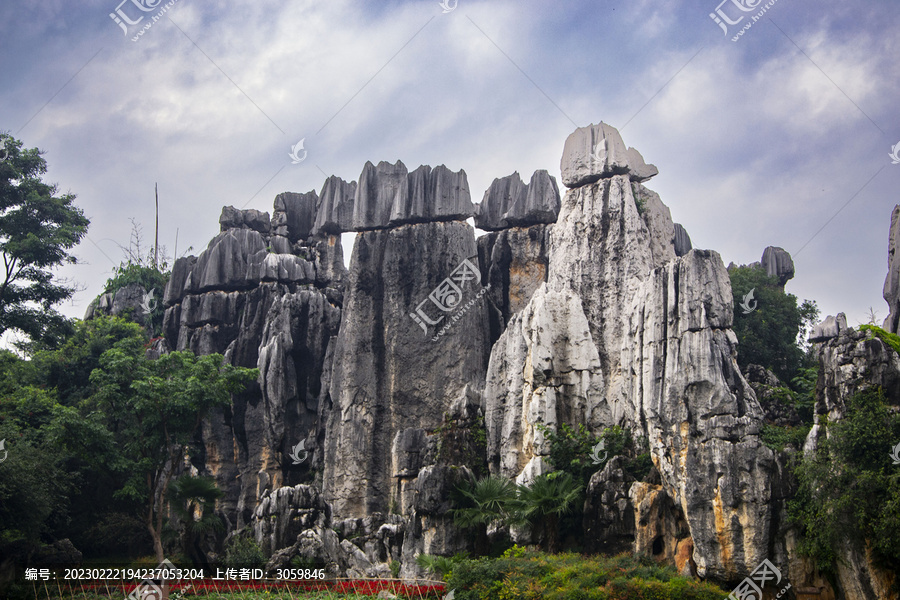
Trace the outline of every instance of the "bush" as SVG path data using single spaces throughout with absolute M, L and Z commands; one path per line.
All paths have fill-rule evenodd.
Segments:
M 811 427 L 810 425 L 802 425 L 795 427 L 764 424 L 762 429 L 761 438 L 764 444 L 771 449 L 777 452 L 783 451 L 789 444 L 798 450 L 802 450 L 803 445 Z
M 227 545 L 223 562 L 224 566 L 238 568 L 261 568 L 266 566 L 267 558 L 253 538 L 245 534 L 240 534 L 234 536 Z
M 521 600 L 539 598 L 562 600 L 647 600 L 685 598 L 700 600 L 720 600 L 728 593 L 715 586 L 678 576 L 673 568 L 662 566 L 648 558 L 638 558 L 628 555 L 587 557 L 576 554 L 547 555 L 543 553 L 525 552 L 518 548 L 499 559 L 459 560 L 446 580 L 449 588 L 455 590 L 455 600 Z

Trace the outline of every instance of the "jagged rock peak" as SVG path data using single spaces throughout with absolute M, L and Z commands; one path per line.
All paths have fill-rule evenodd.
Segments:
M 674 245 L 676 256 L 680 257 L 686 255 L 692 248 L 692 243 L 688 233 L 682 225 L 678 223 L 674 223 Z
M 475 209 L 475 225 L 481 230 L 494 231 L 516 227 L 552 223 L 556 221 L 561 205 L 560 195 L 556 180 L 545 170 L 536 170 L 528 185 L 524 184 L 517 172 L 502 178 L 495 179 L 484 195 L 482 202 Z
M 313 230 L 314 234 L 338 234 L 352 230 L 352 223 L 354 211 L 354 200 L 358 186 L 355 181 L 349 183 L 336 176 L 331 176 L 326 179 L 319 197 Z
M 896 205 L 893 210 L 889 235 L 888 270 L 883 289 L 883 296 L 889 307 L 889 314 L 884 323 L 884 329 L 892 333 L 897 333 L 900 328 L 900 255 L 897 251 L 900 246 L 900 205 Z
M 271 226 L 269 214 L 255 209 L 240 210 L 232 206 L 224 206 L 219 220 L 220 224 L 220 231 L 224 232 L 230 229 L 249 229 L 267 235 L 271 232 Z
M 563 184 L 570 189 L 592 183 L 602 178 L 627 174 L 632 181 L 646 181 L 659 173 L 655 166 L 646 164 L 640 153 L 636 149 L 626 147 L 617 129 L 602 122 L 576 129 L 566 140 L 561 161 L 561 169 Z
M 439 221 L 464 220 L 474 215 L 474 207 L 472 203 L 465 171 L 453 172 L 443 165 L 433 168 L 423 165 L 411 173 L 399 159 L 394 165 L 383 161 L 376 166 L 367 161 L 360 176 L 353 203 L 353 213 L 350 230 L 361 231 L 391 227 L 407 223 Z
M 795 273 L 794 265 L 790 253 L 779 247 L 768 246 L 764 251 L 760 263 L 762 267 L 766 270 L 768 276 L 777 278 L 782 288 L 787 281 L 793 278 Z

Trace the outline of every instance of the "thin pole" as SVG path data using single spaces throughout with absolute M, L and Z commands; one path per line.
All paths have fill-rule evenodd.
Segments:
M 155 183 L 156 212 L 155 242 L 154 247 L 154 268 L 158 271 L 158 235 L 159 231 L 158 218 L 158 183 Z

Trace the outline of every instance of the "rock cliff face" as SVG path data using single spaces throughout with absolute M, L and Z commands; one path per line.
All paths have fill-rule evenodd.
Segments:
M 584 424 L 597 434 L 608 425 L 624 425 L 649 438 L 654 463 L 662 478 L 659 492 L 673 501 L 672 523 L 683 518 L 691 537 L 659 541 L 675 557 L 682 542 L 691 544 L 698 574 L 726 581 L 748 573 L 766 557 L 769 543 L 771 453 L 758 441 L 762 410 L 735 364 L 736 340 L 731 330 L 732 298 L 728 274 L 716 252 L 693 250 L 678 258 L 674 223 L 657 195 L 635 181 L 618 132 L 603 124 L 575 132 L 567 142 L 561 166 L 568 191 L 556 224 L 552 227 L 547 282 L 513 318 L 492 349 L 485 393 L 489 464 L 500 473 L 525 481 L 547 470 L 548 446 L 537 425 Z M 607 155 L 595 167 L 585 156 L 586 148 L 605 139 Z
M 236 398 L 232 407 L 212 414 L 202 425 L 203 452 L 193 460 L 204 472 L 214 476 L 225 494 L 220 511 L 234 530 L 249 523 L 263 493 L 307 480 L 310 463 L 321 463 L 321 456 L 313 453 L 313 460 L 295 466 L 290 457 L 291 449 L 305 439 L 307 448 L 312 448 L 317 437 L 319 398 L 328 342 L 337 333 L 341 318 L 342 281 L 345 275 L 339 237 L 308 238 L 314 222 L 317 195 L 313 192 L 306 194 L 280 194 L 275 201 L 274 218 L 255 210 L 242 211 L 226 206 L 220 219 L 221 232 L 198 257 L 176 259 L 164 299 L 166 311 L 162 329 L 169 350 L 191 350 L 199 354 L 220 353 L 233 365 L 260 368 L 259 386 Z
M 246 527 L 272 556 L 270 566 L 286 566 L 295 556 L 325 564 L 338 575 L 385 577 L 396 559 L 404 576 L 421 575 L 414 559 L 420 553 L 450 555 L 472 545 L 449 517 L 451 491 L 460 481 L 491 472 L 525 483 L 553 468 L 542 427 L 584 426 L 595 435 L 616 424 L 647 440 L 654 469 L 639 482 L 628 472 L 623 457 L 613 457 L 592 476 L 582 517 L 589 551 L 637 551 L 674 565 L 680 572 L 724 582 L 740 581 L 767 558 L 793 574 L 803 572 L 790 558 L 797 541 L 785 521 L 784 500 L 792 494 L 784 461 L 760 442 L 760 429 L 766 415 L 737 366 L 730 279 L 718 253 L 697 249 L 656 193 L 642 184 L 658 172 L 604 123 L 576 130 L 566 141 L 561 164 L 564 198 L 547 171 L 537 171 L 526 186 L 517 174 L 493 181 L 478 208 L 472 204 L 465 172 L 422 166 L 411 172 L 401 163 L 366 163 L 357 183 L 329 177 L 320 192 L 279 194 L 272 213 L 224 208 L 220 232 L 199 256 L 177 259 L 165 291 L 162 351 L 188 349 L 202 354 L 219 352 L 232 364 L 260 368 L 258 384 L 203 422 L 200 452 L 190 458 L 201 473 L 213 475 L 225 495 L 218 508 L 232 532 Z M 880 342 L 849 330 L 841 314 L 815 330 L 823 370 L 815 418 L 841 419 L 844 398 L 866 384 L 900 390 L 900 359 Z M 898 311 L 898 206 L 892 222 L 890 268 L 885 290 L 895 331 Z M 87 315 L 129 310 L 146 291 L 126 289 L 100 298 Z M 793 276 L 793 262 L 785 251 L 770 246 L 759 264 L 783 284 Z M 339 234 L 358 231 L 348 271 L 344 266 Z M 863 590 L 882 589 L 842 571 L 843 590 Z M 853 548 L 846 553 L 849 565 L 868 567 Z M 814 450 L 822 430 L 816 425 L 805 445 Z M 471 216 L 487 234 L 478 238 L 465 220 Z M 773 385 L 764 370 L 755 369 L 757 384 Z

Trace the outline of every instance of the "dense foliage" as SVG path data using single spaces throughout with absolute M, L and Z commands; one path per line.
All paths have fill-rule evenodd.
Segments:
M 791 382 L 803 364 L 804 354 L 797 341 L 803 319 L 796 297 L 783 291 L 775 278 L 769 277 L 764 269 L 757 266 L 734 267 L 729 271 L 735 306 L 733 329 L 739 341 L 737 361 L 743 371 L 748 364 L 757 364 L 772 370 L 782 381 Z M 754 309 L 747 314 L 739 306 L 748 298 L 746 306 Z M 748 296 L 752 289 L 753 295 L 752 301 Z
M 149 551 L 148 527 L 155 530 L 158 555 L 163 513 L 161 503 L 168 499 L 174 502 L 183 540 L 214 526 L 206 515 L 216 491 L 185 483 L 166 493 L 175 462 L 183 457 L 206 410 L 230 403 L 230 395 L 257 377 L 257 371 L 222 365 L 220 355 L 197 357 L 188 352 L 174 352 L 154 361 L 146 357 L 147 334 L 137 325 L 117 318 L 99 318 L 77 323 L 75 331 L 58 350 L 41 350 L 26 361 L 8 352 L 0 352 L 0 440 L 4 440 L 8 457 L 0 465 L 0 555 L 24 561 L 41 543 L 68 537 L 86 555 L 132 555 Z
M 0 273 L 0 334 L 13 329 L 31 340 L 52 347 L 71 331 L 71 324 L 52 307 L 74 295 L 75 287 L 63 281 L 55 280 L 52 271 L 59 266 L 76 263 L 76 258 L 70 252 L 86 234 L 89 221 L 74 203 L 75 196 L 71 194 L 57 195 L 57 187 L 41 180 L 48 167 L 38 148 L 24 149 L 22 142 L 7 135 L 0 135 L 0 139 L 8 152 L 6 159 L 0 162 L 0 250 L 3 260 L 3 269 Z
M 554 430 L 538 424 L 537 428 L 543 433 L 550 445 L 550 453 L 549 460 L 555 469 L 571 474 L 575 480 L 586 487 L 594 473 L 602 469 L 608 459 L 617 456 L 624 456 L 626 460 L 625 471 L 639 481 L 646 477 L 652 467 L 648 441 L 642 437 L 636 439 L 629 429 L 616 426 L 605 428 L 599 437 L 591 434 L 583 424 L 579 424 L 577 430 L 565 424 Z M 607 457 L 597 465 L 592 457 L 594 449 L 602 441 L 601 457 Z
M 813 559 L 818 568 L 833 573 L 836 567 L 837 549 L 847 541 L 861 548 L 868 546 L 877 563 L 889 572 L 900 572 L 900 468 L 891 460 L 890 451 L 900 440 L 900 414 L 891 412 L 880 389 L 870 389 L 847 400 L 845 418 L 838 422 L 826 424 L 828 436 L 820 436 L 817 453 L 802 459 L 793 471 L 800 485 L 796 497 L 788 503 L 791 520 L 800 526 L 802 533 L 800 551 Z

